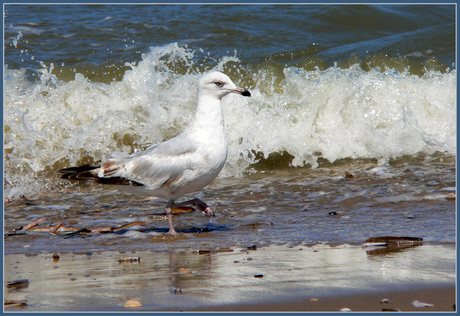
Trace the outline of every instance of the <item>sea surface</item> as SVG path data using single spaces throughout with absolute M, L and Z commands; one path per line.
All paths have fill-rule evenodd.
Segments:
M 73 183 L 58 179 L 56 172 L 60 168 L 102 161 L 115 151 L 133 153 L 175 136 L 188 125 L 195 111 L 197 83 L 203 74 L 212 70 L 224 71 L 238 85 L 250 90 L 252 98 L 244 98 L 234 95 L 224 98 L 223 105 L 229 148 L 227 163 L 215 183 L 197 195 L 214 207 L 216 216 L 210 219 L 197 212 L 178 214 L 175 219 L 176 229 L 187 234 L 209 233 L 212 238 L 185 238 L 184 244 L 206 240 L 206 244 L 249 246 L 253 244 L 361 244 L 369 237 L 390 235 L 419 237 L 434 243 L 454 243 L 456 239 L 455 217 L 456 183 L 456 7 L 452 5 L 56 5 L 8 5 L 4 5 L 4 230 L 11 231 L 44 217 L 39 227 L 52 227 L 61 222 L 69 229 L 115 227 L 139 220 L 144 224 L 112 233 L 67 239 L 41 232 L 5 238 L 7 252 L 22 252 L 26 243 L 38 251 L 104 249 L 108 238 L 116 249 L 135 247 L 165 250 L 165 244 L 148 240 L 167 230 L 165 218 L 155 221 L 152 214 L 164 212 L 165 201 L 144 201 L 109 187 Z

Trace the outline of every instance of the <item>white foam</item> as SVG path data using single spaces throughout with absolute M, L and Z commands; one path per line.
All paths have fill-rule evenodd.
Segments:
M 293 166 L 316 165 L 319 156 L 332 162 L 342 158 L 377 158 L 383 166 L 389 159 L 419 153 L 431 154 L 440 151 L 454 156 L 456 152 L 456 69 L 448 73 L 430 72 L 423 77 L 392 71 L 381 72 L 377 69 L 366 72 L 355 66 L 349 69 L 331 68 L 325 71 L 305 71 L 290 67 L 284 69 L 285 78 L 278 87 L 267 79 L 267 70 L 243 71 L 236 66 L 229 75 L 236 84 L 249 89 L 253 95 L 250 99 L 231 95 L 222 100 L 229 143 L 229 155 L 222 176 L 241 176 L 256 159 L 254 153 L 260 152 L 264 156 L 285 151 L 294 156 Z M 59 81 L 51 68 L 41 70 L 40 82 L 29 81 L 25 70 L 4 70 L 5 181 L 13 186 L 6 185 L 6 196 L 10 198 L 47 189 L 54 182 L 49 178 L 62 163 L 68 160 L 67 165 L 74 165 L 91 156 L 96 161 L 107 158 L 113 151 L 134 152 L 175 136 L 187 126 L 195 111 L 197 82 L 203 74 L 190 70 L 182 75 L 172 69 L 178 65 L 185 69 L 196 69 L 192 50 L 174 44 L 152 48 L 137 65 L 132 64 L 121 81 L 109 84 L 90 82 L 79 74 L 70 82 Z M 237 56 L 225 56 L 216 62 L 215 71 L 239 63 Z M 251 77 L 244 77 L 242 73 L 249 73 Z
M 412 75 L 393 72 L 381 73 L 376 70 L 365 72 L 356 66 L 345 70 L 334 68 L 324 71 L 307 72 L 292 68 L 285 69 L 286 80 L 283 86 L 283 92 L 269 95 L 258 93 L 257 88 L 252 90 L 254 96 L 249 105 L 242 108 L 235 104 L 226 118 L 229 125 L 228 133 L 233 141 L 230 146 L 239 148 L 239 154 L 245 156 L 248 148 L 263 152 L 266 158 L 272 152 L 285 150 L 295 157 L 292 165 L 297 166 L 307 164 L 317 165 L 316 153 L 331 161 L 346 157 L 357 158 L 376 158 L 385 163 L 391 158 L 415 154 L 419 152 L 430 153 L 438 151 L 454 154 L 456 150 L 456 141 L 455 70 L 448 74 L 430 73 L 422 78 Z M 230 155 L 229 160 L 236 163 L 237 157 Z

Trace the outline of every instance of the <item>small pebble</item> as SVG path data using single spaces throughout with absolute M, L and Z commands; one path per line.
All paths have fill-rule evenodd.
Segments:
M 130 257 L 128 258 L 121 258 L 118 260 L 120 263 L 125 262 L 140 262 L 140 257 Z
M 27 300 L 8 300 L 4 299 L 4 306 L 15 307 L 22 307 L 27 306 Z
M 124 305 L 124 307 L 128 308 L 139 307 L 143 306 L 139 301 L 135 300 L 128 300 Z
M 18 279 L 20 280 L 8 281 L 7 284 L 7 288 L 18 289 L 20 289 L 25 288 L 29 286 L 29 280 L 27 279 Z
M 434 307 L 434 305 L 433 304 L 425 303 L 421 302 L 417 300 L 416 300 L 412 302 L 412 305 L 415 307 L 419 308 L 430 307 Z

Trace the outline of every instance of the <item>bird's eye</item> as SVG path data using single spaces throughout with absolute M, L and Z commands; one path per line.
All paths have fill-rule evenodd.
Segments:
M 223 86 L 223 83 L 221 82 L 216 81 L 215 84 L 216 86 L 221 87 Z

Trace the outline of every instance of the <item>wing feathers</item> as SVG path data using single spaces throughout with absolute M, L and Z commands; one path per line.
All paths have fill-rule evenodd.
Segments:
M 168 187 L 180 180 L 185 170 L 192 170 L 196 168 L 196 164 L 193 157 L 198 148 L 190 141 L 186 135 L 182 134 L 177 137 L 156 145 L 152 146 L 145 151 L 130 155 L 118 152 L 114 152 L 111 156 L 99 166 L 95 166 L 87 165 L 59 170 L 61 178 L 83 180 L 100 183 L 112 183 L 113 180 L 118 184 L 133 182 L 146 186 L 152 189 L 163 187 Z

